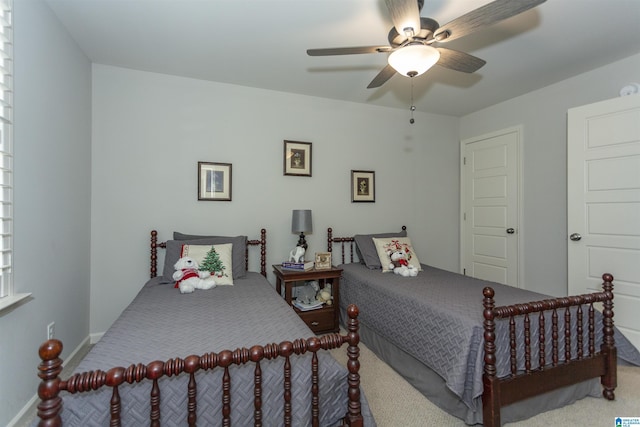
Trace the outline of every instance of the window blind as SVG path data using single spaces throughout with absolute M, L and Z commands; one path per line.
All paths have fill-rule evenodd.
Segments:
M 0 0 L 0 191 L 0 298 L 9 296 L 13 294 L 12 273 L 13 223 L 13 147 L 12 122 L 13 78 L 12 74 L 13 64 L 12 0 Z

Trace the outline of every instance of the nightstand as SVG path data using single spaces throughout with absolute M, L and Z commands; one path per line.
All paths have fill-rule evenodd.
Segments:
M 339 285 L 342 269 L 334 267 L 330 269 L 318 270 L 313 269 L 304 271 L 300 271 L 283 269 L 281 265 L 273 265 L 273 271 L 276 277 L 276 290 L 280 296 L 283 283 L 284 285 L 286 301 L 315 333 L 339 332 Z M 323 305 L 322 308 L 306 311 L 301 311 L 292 305 L 292 289 L 297 283 L 302 284 L 307 281 L 316 280 L 322 290 L 326 285 L 331 284 L 333 301 L 332 305 Z

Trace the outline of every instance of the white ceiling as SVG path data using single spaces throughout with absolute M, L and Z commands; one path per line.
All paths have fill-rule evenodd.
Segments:
M 411 105 L 411 79 L 396 75 L 379 89 L 366 89 L 367 85 L 386 64 L 387 53 L 309 58 L 306 48 L 387 45 L 387 32 L 392 26 L 384 0 L 45 0 L 92 62 L 136 69 L 253 87 L 405 109 Z M 548 0 L 534 9 L 446 44 L 450 48 L 464 51 L 488 61 L 486 65 L 473 75 L 436 67 L 414 79 L 414 103 L 418 111 L 460 116 L 640 52 L 640 0 Z M 490 1 L 486 0 L 426 0 L 420 16 L 434 18 L 442 26 L 457 17 Z

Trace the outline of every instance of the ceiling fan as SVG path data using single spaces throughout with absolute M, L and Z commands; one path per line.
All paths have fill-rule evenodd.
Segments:
M 385 0 L 394 26 L 388 33 L 389 46 L 344 47 L 332 48 L 308 49 L 307 54 L 311 56 L 324 56 L 375 53 L 389 53 L 388 63 L 370 83 L 366 88 L 376 88 L 381 86 L 397 72 L 408 77 L 414 77 L 423 73 L 435 64 L 451 69 L 467 73 L 473 73 L 485 65 L 485 61 L 467 53 L 441 47 L 440 44 L 465 36 L 481 28 L 511 17 L 537 6 L 547 0 L 496 0 L 469 12 L 440 27 L 436 20 L 419 16 L 425 0 Z

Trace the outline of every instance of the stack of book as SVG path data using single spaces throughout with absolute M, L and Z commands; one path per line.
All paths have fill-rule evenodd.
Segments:
M 286 261 L 282 262 L 282 269 L 301 271 L 305 271 L 310 270 L 314 268 L 314 262 L 312 261 L 300 262 L 294 262 Z
M 319 301 L 314 301 L 309 304 L 296 300 L 294 300 L 292 304 L 297 308 L 302 311 L 307 311 L 317 309 L 322 307 L 323 303 Z

